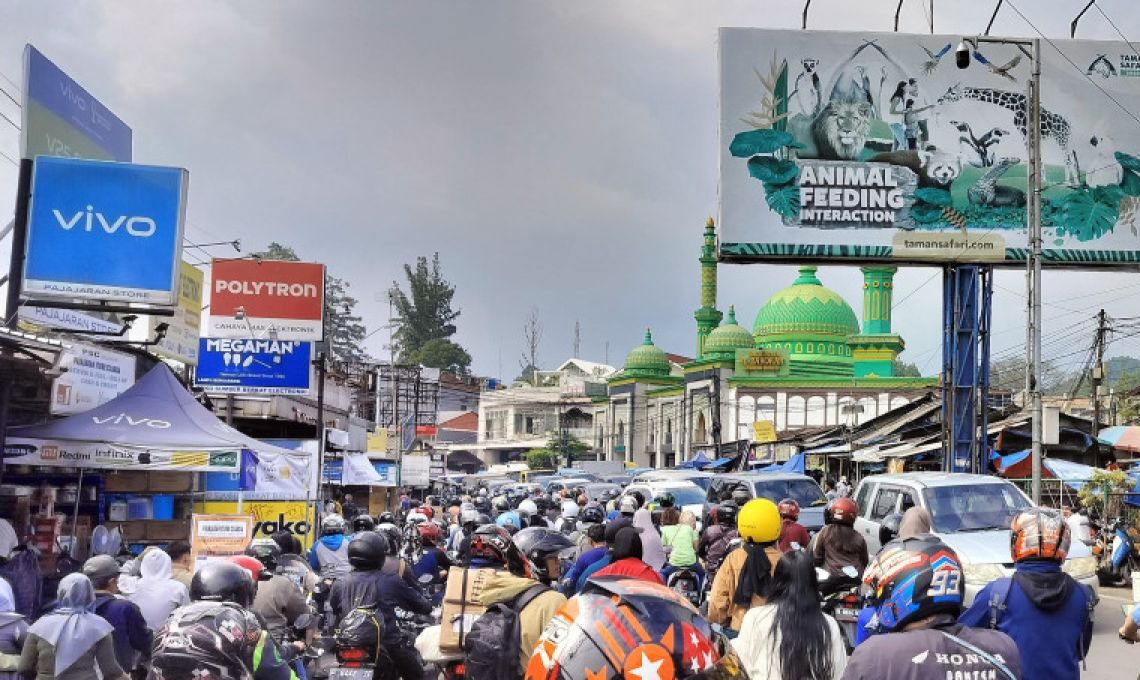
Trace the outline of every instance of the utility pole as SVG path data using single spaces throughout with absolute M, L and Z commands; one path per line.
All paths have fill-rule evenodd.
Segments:
M 1102 308 L 1097 315 L 1098 322 L 1095 342 L 1096 352 L 1096 357 L 1092 372 L 1093 421 L 1091 427 L 1091 436 L 1094 442 L 1098 439 L 1101 412 L 1100 393 L 1100 387 L 1105 377 L 1103 361 L 1105 349 L 1106 321 L 1106 313 Z
M 1029 199 L 1027 209 L 1029 240 L 1029 256 L 1027 266 L 1029 297 L 1029 363 L 1027 375 L 1027 386 L 1032 405 L 1032 482 L 1031 486 L 1033 503 L 1040 506 L 1041 498 L 1043 413 L 1040 381 L 1041 369 L 1041 261 L 1042 236 L 1040 214 L 1041 188 L 1041 129 L 1040 125 L 1041 107 L 1040 87 L 1041 83 L 1041 60 L 1040 39 L 1034 38 L 1032 42 L 1032 75 L 1029 84 L 1028 112 L 1030 163 Z
M 580 322 L 576 320 L 575 323 L 574 333 L 573 352 L 573 356 L 576 358 L 580 357 Z

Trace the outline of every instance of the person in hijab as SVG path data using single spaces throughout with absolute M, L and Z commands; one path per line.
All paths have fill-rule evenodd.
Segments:
M 140 577 L 129 599 L 138 606 L 149 627 L 155 631 L 160 629 L 175 609 L 190 603 L 189 592 L 183 584 L 173 579 L 172 561 L 167 553 L 161 550 L 156 549 L 148 552 L 142 557 L 140 567 Z
M 922 534 L 930 533 L 932 526 L 932 519 L 930 513 L 924 508 L 918 506 L 914 506 L 906 510 L 899 527 L 898 538 L 903 539 L 910 538 Z
M 112 636 L 113 627 L 108 622 L 94 613 L 95 595 L 94 587 L 88 577 L 80 573 L 73 573 L 63 578 L 59 584 L 56 609 L 38 620 L 29 628 L 27 637 L 22 649 L 18 670 L 24 677 L 39 680 L 88 680 L 101 677 L 105 680 L 129 680 L 116 661 Z
M 21 676 L 17 672 L 21 650 L 26 637 L 28 628 L 24 617 L 15 610 L 15 598 L 11 587 L 6 580 L 0 578 L 0 680 L 19 680 Z
M 642 560 L 643 546 L 638 529 L 630 527 L 624 527 L 619 530 L 615 538 L 613 549 L 613 561 L 607 566 L 594 573 L 593 577 L 618 576 L 633 578 L 652 582 L 663 585 L 663 581 L 657 571 Z
M 633 527 L 640 530 L 643 555 L 642 560 L 658 573 L 666 563 L 666 558 L 660 535 L 652 520 L 652 514 L 647 508 L 640 508 L 633 515 Z

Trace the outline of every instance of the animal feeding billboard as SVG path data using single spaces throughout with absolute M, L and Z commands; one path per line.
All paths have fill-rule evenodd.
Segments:
M 972 50 L 970 67 L 957 69 L 954 52 L 961 36 L 887 34 L 723 28 L 720 32 L 720 259 L 730 261 L 966 262 L 1019 266 L 1027 259 L 1027 87 L 1033 64 L 1015 45 L 983 44 Z M 1126 42 L 1059 41 L 1042 47 L 1042 190 L 1043 264 L 1058 266 L 1140 266 L 1140 122 L 1125 111 L 1140 111 L 1140 59 Z

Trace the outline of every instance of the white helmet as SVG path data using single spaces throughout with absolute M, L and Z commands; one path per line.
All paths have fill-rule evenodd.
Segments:
M 538 515 L 538 509 L 536 503 L 529 499 L 524 499 L 519 505 L 517 509 L 520 514 L 525 514 L 529 516 Z
M 637 510 L 637 500 L 630 495 L 627 495 L 622 498 L 619 505 L 619 513 L 633 515 Z
M 567 500 L 562 503 L 561 510 L 562 516 L 566 518 L 577 518 L 579 511 L 579 507 L 577 503 L 571 500 Z

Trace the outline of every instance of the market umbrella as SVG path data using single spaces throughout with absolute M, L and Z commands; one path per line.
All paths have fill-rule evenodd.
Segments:
M 1103 444 L 1109 445 L 1116 449 L 1136 453 L 1140 453 L 1140 426 L 1116 426 L 1105 429 L 1098 434 L 1098 441 Z

